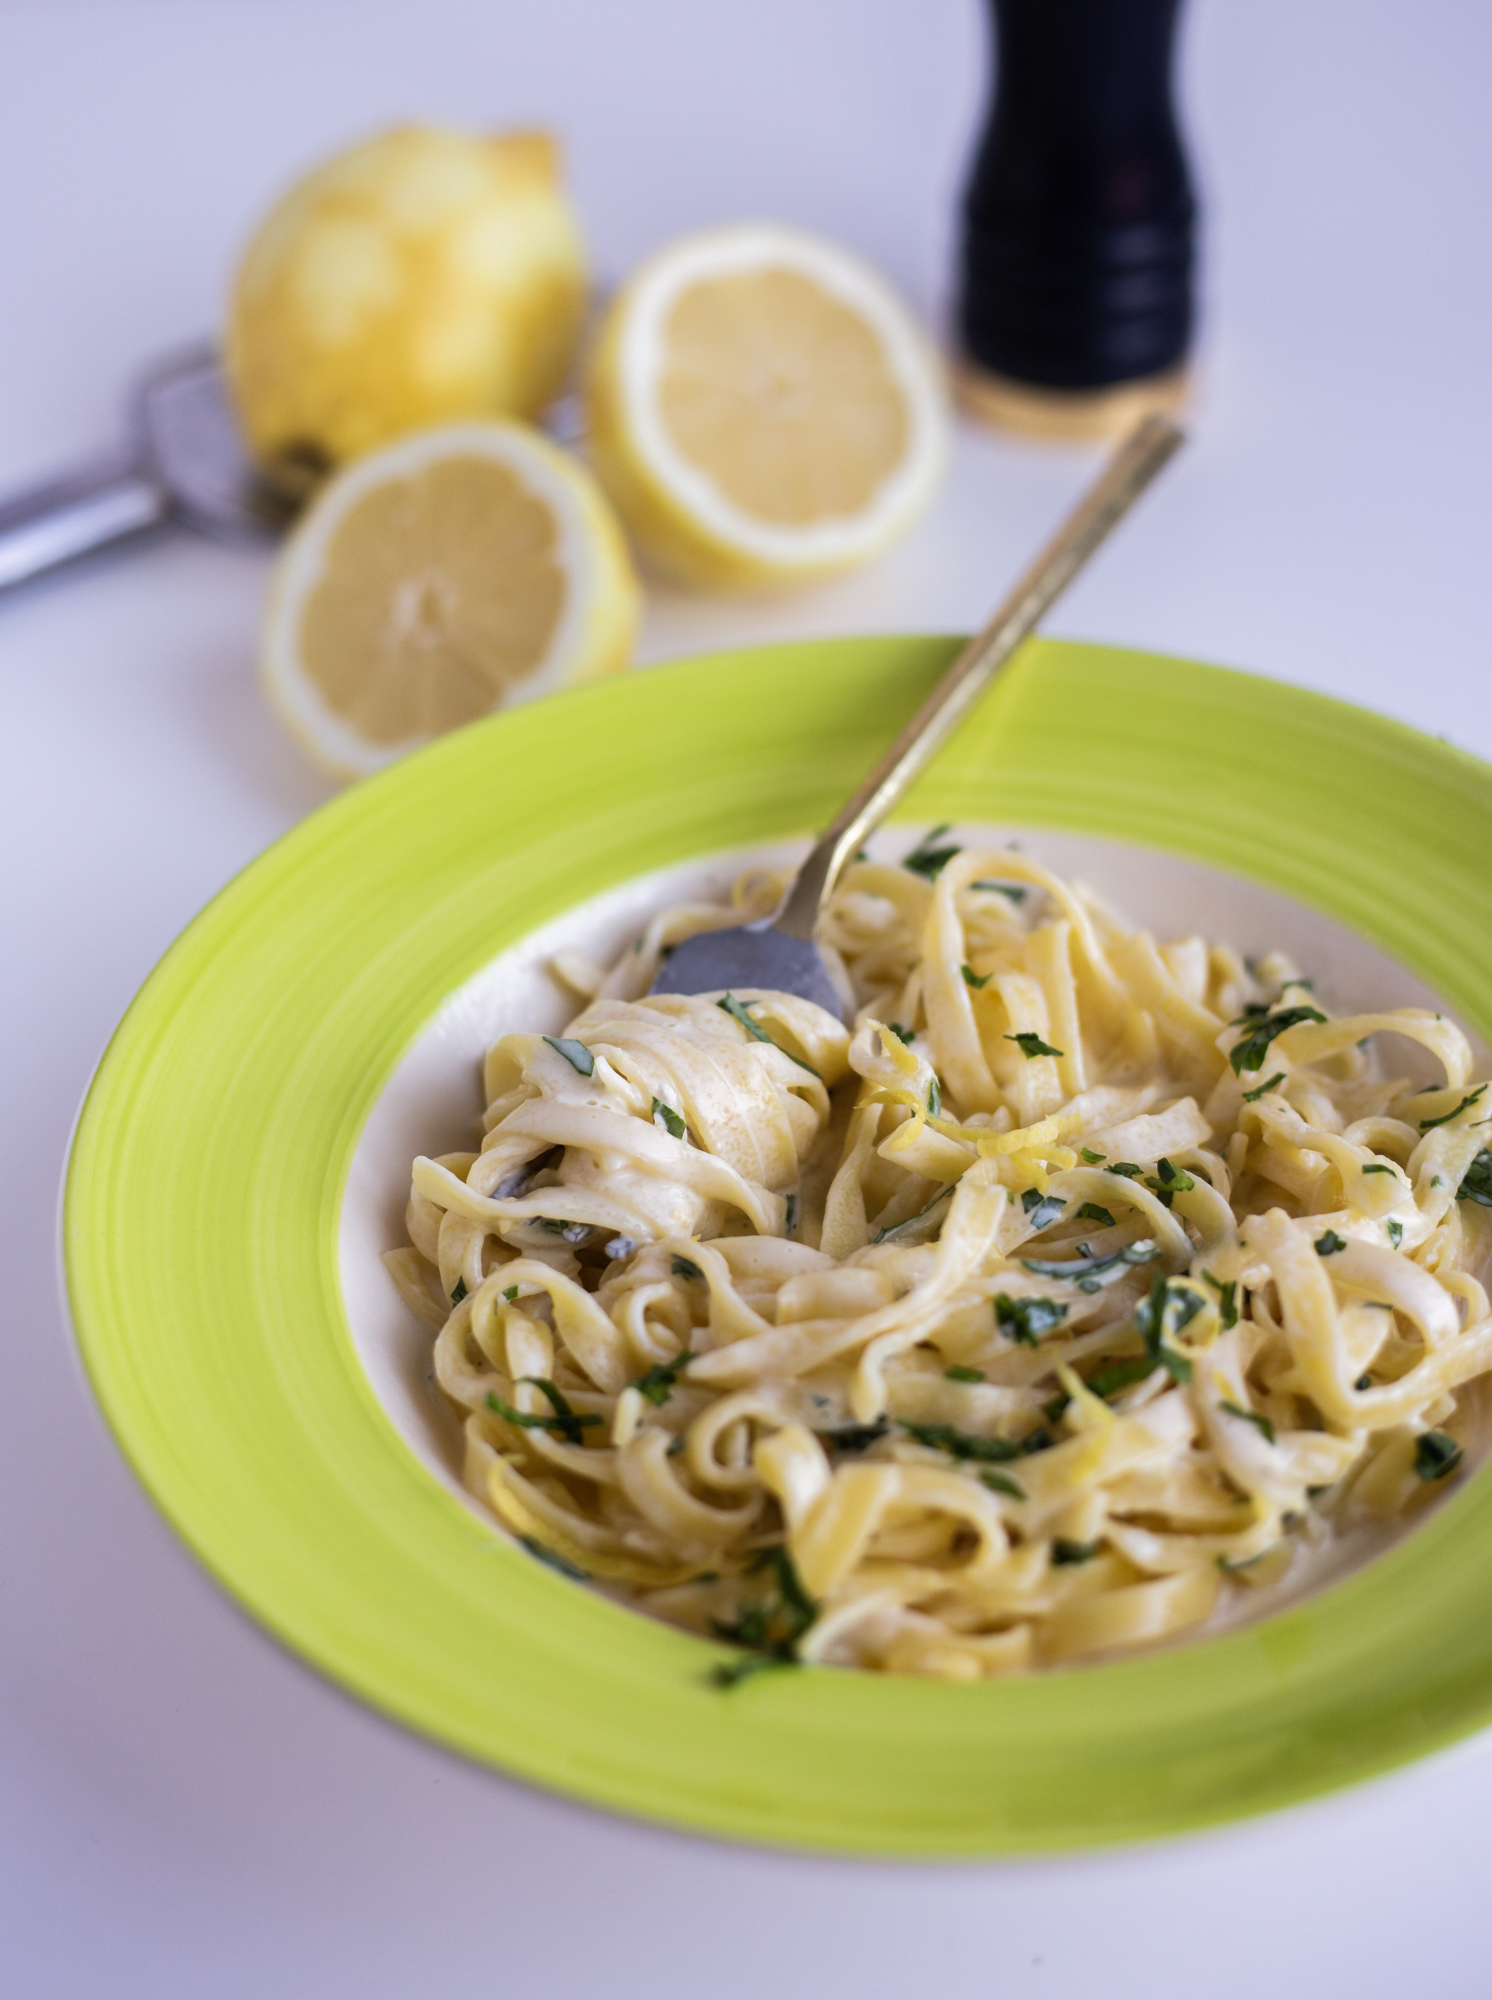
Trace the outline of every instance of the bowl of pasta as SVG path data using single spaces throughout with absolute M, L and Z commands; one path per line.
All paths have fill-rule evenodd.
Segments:
M 1161 656 L 1033 643 L 836 886 L 819 936 L 841 1013 L 778 992 L 652 993 L 659 968 L 683 939 L 771 910 L 817 821 L 919 701 L 953 641 L 816 642 L 664 668 L 475 725 L 344 796 L 285 839 L 210 905 L 154 973 L 106 1053 L 79 1122 L 63 1215 L 68 1288 L 85 1363 L 122 1446 L 171 1520 L 230 1591 L 304 1656 L 388 1712 L 483 1761 L 607 1806 L 737 1838 L 909 1855 L 1020 1852 L 1167 1833 L 1307 1797 L 1465 1736 L 1492 1716 L 1492 1494 L 1479 1474 L 1492 1406 L 1492 1096 L 1489 1091 L 1492 773 L 1438 741 L 1294 688 Z

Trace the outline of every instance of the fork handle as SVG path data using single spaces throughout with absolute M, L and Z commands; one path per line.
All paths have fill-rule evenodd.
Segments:
M 162 525 L 170 516 L 170 501 L 161 486 L 146 472 L 122 458 L 89 467 L 0 499 L 0 590 L 4 590 L 93 551 Z
M 1104 471 L 1025 573 L 985 627 L 962 650 L 903 731 L 830 824 L 805 861 L 773 924 L 788 936 L 811 939 L 821 907 L 849 858 L 890 812 L 931 757 L 962 720 L 990 682 L 1184 441 L 1184 431 L 1165 417 L 1144 418 L 1117 451 Z

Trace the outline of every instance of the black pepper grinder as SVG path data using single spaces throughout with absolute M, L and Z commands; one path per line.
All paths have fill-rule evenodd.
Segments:
M 988 0 L 995 45 L 995 88 L 965 199 L 959 331 L 963 353 L 958 382 L 965 407 L 990 422 L 1051 437 L 1100 438 L 1128 428 L 1143 413 L 1174 408 L 1183 398 L 1193 317 L 1194 199 L 1172 99 L 1172 62 L 1180 0 Z

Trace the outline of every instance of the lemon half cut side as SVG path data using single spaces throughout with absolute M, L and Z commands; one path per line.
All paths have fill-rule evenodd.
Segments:
M 937 489 L 947 456 L 948 400 L 940 361 L 911 311 L 888 282 L 852 252 L 783 224 L 752 223 L 692 235 L 665 247 L 638 269 L 608 313 L 588 375 L 590 449 L 597 472 L 643 552 L 662 571 L 683 582 L 710 587 L 792 583 L 854 567 L 880 552 L 915 522 Z
M 640 592 L 619 525 L 587 471 L 523 425 L 493 422 L 447 426 L 407 437 L 359 460 L 328 483 L 281 553 L 270 587 L 260 656 L 263 682 L 272 705 L 315 761 L 340 776 L 363 776 L 437 735 L 501 706 L 622 668 L 630 661 L 640 614 Z

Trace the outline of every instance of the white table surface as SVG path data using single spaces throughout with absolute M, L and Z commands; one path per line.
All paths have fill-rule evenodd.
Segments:
M 136 1486 L 91 1403 L 67 1334 L 54 1271 L 55 1203 L 72 1114 L 105 1038 L 159 952 L 230 875 L 329 793 L 262 710 L 251 670 L 262 561 L 182 538 L 0 603 L 0 812 L 3 816 L 3 1333 L 0 1337 L 0 1990 L 26 1996 L 384 1996 L 470 1993 L 792 1995 L 1179 1995 L 1487 1993 L 1485 1856 L 1492 1833 L 1492 1772 L 1481 1744 L 1296 1813 L 1150 1849 L 1020 1865 L 909 1867 L 800 1859 L 710 1844 L 604 1818 L 454 1760 L 345 1698 L 267 1640 L 200 1572 Z M 141 359 L 213 325 L 237 242 L 284 180 L 327 149 L 398 117 L 559 128 L 602 272 L 610 278 L 671 231 L 741 214 L 776 214 L 836 233 L 885 265 L 931 316 L 944 309 L 955 193 L 982 91 L 982 28 L 974 0 L 545 0 L 415 0 L 355 6 L 296 0 L 0 4 L 0 488 L 86 453 L 114 436 L 122 384 Z M 1194 447 L 1052 621 L 1053 629 L 1231 662 L 1353 698 L 1492 756 L 1486 539 L 1491 431 L 1492 16 L 1482 0 L 1190 0 L 1185 92 L 1207 215 L 1205 319 Z M 755 637 L 969 625 L 1060 511 L 1092 461 L 964 434 L 947 492 L 928 526 L 873 573 L 770 604 L 656 598 L 643 642 L 648 661 Z

